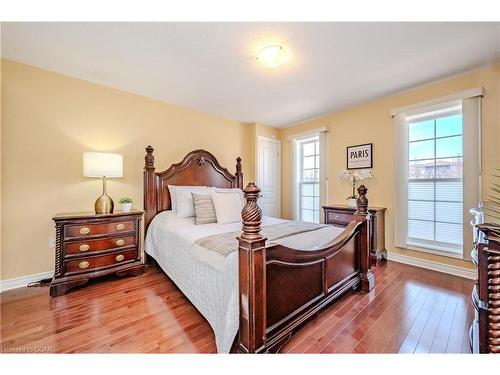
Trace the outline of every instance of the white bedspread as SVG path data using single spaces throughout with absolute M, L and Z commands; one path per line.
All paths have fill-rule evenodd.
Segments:
M 238 251 L 233 252 L 226 257 L 216 252 L 208 250 L 194 243 L 198 239 L 214 234 L 241 231 L 241 223 L 194 225 L 194 218 L 178 218 L 172 211 L 165 211 L 155 216 L 149 227 L 145 242 L 145 251 L 154 258 L 165 272 L 208 321 L 215 333 L 217 348 L 219 353 L 228 353 L 238 330 L 239 320 L 238 287 Z M 277 240 L 280 244 L 296 248 L 309 248 L 313 246 L 319 246 L 333 239 L 341 233 L 342 229 L 329 226 L 310 233 L 304 233 Z M 263 217 L 262 226 L 278 224 L 286 221 L 268 217 Z

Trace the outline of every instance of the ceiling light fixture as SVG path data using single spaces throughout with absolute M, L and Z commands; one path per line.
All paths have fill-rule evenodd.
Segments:
M 270 68 L 275 68 L 283 64 L 289 57 L 287 52 L 283 46 L 277 45 L 270 45 L 261 49 L 259 53 L 256 58 L 257 61 L 264 66 Z

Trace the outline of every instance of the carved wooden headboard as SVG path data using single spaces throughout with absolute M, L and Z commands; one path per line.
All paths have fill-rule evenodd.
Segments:
M 230 173 L 227 168 L 222 167 L 214 156 L 210 152 L 201 149 L 192 151 L 185 156 L 181 162 L 172 165 L 167 169 L 161 172 L 155 172 L 154 158 L 153 154 L 154 148 L 149 145 L 146 150 L 144 173 L 144 194 L 145 228 L 147 229 L 149 224 L 156 214 L 171 208 L 171 199 L 167 185 L 208 186 L 213 186 L 223 188 L 243 188 L 243 176 L 240 156 L 236 160 L 236 174 Z

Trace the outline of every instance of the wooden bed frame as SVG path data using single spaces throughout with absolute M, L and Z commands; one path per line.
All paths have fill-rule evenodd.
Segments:
M 374 286 L 375 280 L 370 268 L 369 214 L 365 186 L 359 187 L 358 209 L 354 220 L 334 240 L 320 248 L 312 248 L 308 250 L 299 250 L 276 244 L 266 246 L 266 239 L 260 235 L 262 214 L 257 202 L 260 190 L 255 184 L 249 183 L 244 190 L 246 204 L 242 211 L 242 232 L 239 241 L 239 287 L 240 325 L 235 350 L 241 353 L 254 353 L 277 352 L 289 339 L 295 330 L 327 305 L 351 289 L 360 289 L 368 293 Z M 155 172 L 153 148 L 149 145 L 146 149 L 144 176 L 144 205 L 146 230 L 155 215 L 170 208 L 170 196 L 167 185 L 215 186 L 222 188 L 243 188 L 243 178 L 241 158 L 236 158 L 236 173 L 232 174 L 218 162 L 212 154 L 204 150 L 195 150 L 186 155 L 182 161 L 161 172 Z

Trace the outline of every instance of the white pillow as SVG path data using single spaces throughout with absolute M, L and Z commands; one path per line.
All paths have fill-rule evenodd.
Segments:
M 212 198 L 214 205 L 217 219 L 217 223 L 222 224 L 231 223 L 241 221 L 241 213 L 243 206 L 240 194 L 236 192 L 237 193 L 227 193 L 215 192 L 212 194 Z
M 176 211 L 178 217 L 183 218 L 191 217 L 195 216 L 194 203 L 193 198 L 191 193 L 210 194 L 214 192 L 215 188 L 211 187 L 199 186 L 178 186 L 175 188 L 176 200 L 177 200 Z
M 176 212 L 177 208 L 177 204 L 176 187 L 178 186 L 172 185 L 168 185 L 169 193 L 170 191 L 171 205 L 171 210 L 175 212 Z
M 244 207 L 245 202 L 244 198 L 244 194 L 242 190 L 243 189 L 235 188 L 215 188 L 215 191 L 221 193 L 236 193 L 240 194 L 242 204 Z

